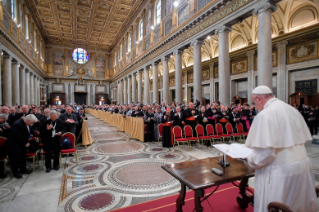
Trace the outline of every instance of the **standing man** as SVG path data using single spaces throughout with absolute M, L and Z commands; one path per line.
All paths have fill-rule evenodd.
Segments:
M 70 132 L 74 134 L 75 137 L 76 135 L 76 126 L 78 123 L 78 121 L 75 114 L 72 113 L 72 109 L 69 105 L 67 108 L 66 106 L 66 112 L 60 115 L 59 119 L 62 121 L 63 125 L 63 135 L 66 132 Z
M 289 105 L 274 97 L 271 90 L 266 86 L 258 86 L 252 91 L 251 98 L 259 112 L 254 121 L 247 138 L 245 145 L 253 150 L 252 154 L 247 159 L 248 165 L 255 169 L 255 185 L 254 212 L 266 212 L 268 204 L 274 201 L 282 203 L 290 207 L 292 211 L 314 212 L 319 210 L 315 189 L 315 183 L 313 169 L 311 162 L 307 155 L 304 143 L 312 140 L 309 130 L 303 118 L 299 112 Z
M 32 114 L 30 114 L 18 120 L 11 126 L 11 130 L 9 132 L 6 145 L 9 158 L 11 165 L 12 170 L 14 177 L 18 178 L 22 178 L 22 174 L 29 174 L 32 172 L 26 169 L 26 148 L 30 146 L 30 144 L 28 141 L 30 134 L 36 135 L 34 131 L 31 126 L 36 122 L 38 121 L 36 117 Z

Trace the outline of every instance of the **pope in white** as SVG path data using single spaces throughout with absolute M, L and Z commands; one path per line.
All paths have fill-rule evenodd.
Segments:
M 315 183 L 313 169 L 311 162 L 307 155 L 305 147 L 305 142 L 312 140 L 309 130 L 301 114 L 295 109 L 289 105 L 278 99 L 273 97 L 272 92 L 267 86 L 258 86 L 252 91 L 251 98 L 259 112 L 255 118 L 249 132 L 245 145 L 254 151 L 247 159 L 249 166 L 255 169 L 255 184 L 254 207 L 254 212 L 268 212 L 267 207 L 269 203 L 274 201 L 282 203 L 290 207 L 293 212 L 317 212 L 319 209 L 315 189 Z

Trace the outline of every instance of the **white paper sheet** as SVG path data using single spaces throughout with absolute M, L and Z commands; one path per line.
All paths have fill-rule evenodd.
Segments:
M 244 145 L 244 144 L 233 143 L 231 144 L 219 144 L 213 145 L 214 147 L 223 152 L 229 156 L 233 158 L 247 158 L 251 153 L 252 155 L 252 149 L 249 148 Z

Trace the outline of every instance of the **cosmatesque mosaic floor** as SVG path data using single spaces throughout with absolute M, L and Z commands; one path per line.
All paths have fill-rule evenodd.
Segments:
M 181 151 L 161 147 L 161 143 L 156 142 L 152 143 L 144 143 L 130 138 L 127 134 L 120 132 L 115 128 L 88 114 L 89 119 L 88 123 L 90 134 L 95 142 L 86 148 L 78 148 L 78 166 L 74 157 L 63 159 L 62 168 L 57 172 L 46 174 L 45 169 L 37 166 L 36 171 L 29 176 L 23 174 L 23 178 L 18 180 L 13 178 L 8 167 L 9 174 L 7 178 L 0 180 L 0 211 L 6 212 L 17 211 L 44 211 L 49 212 L 54 211 L 63 212 L 94 211 L 96 212 L 113 210 L 147 201 L 178 193 L 180 189 L 180 183 L 160 167 L 164 164 L 192 160 L 221 155 L 219 151 L 213 148 L 194 148 L 190 151 L 181 150 Z M 314 164 L 315 174 L 317 176 L 319 163 L 318 151 L 314 151 L 313 147 L 307 147 L 308 153 Z M 55 201 L 48 201 L 47 198 L 55 199 Z M 314 145 L 319 151 L 318 145 Z M 46 190 L 42 188 L 50 187 Z

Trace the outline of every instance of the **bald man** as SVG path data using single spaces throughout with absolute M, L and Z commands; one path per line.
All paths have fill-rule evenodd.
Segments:
M 251 93 L 251 98 L 256 108 L 260 111 L 255 118 L 248 135 L 245 145 L 254 151 L 247 159 L 249 166 L 255 169 L 255 181 L 254 212 L 268 212 L 267 207 L 269 203 L 274 201 L 282 203 L 290 207 L 291 211 L 302 212 L 314 212 L 319 210 L 315 189 L 315 182 L 312 164 L 306 152 L 305 143 L 312 140 L 309 130 L 300 112 L 282 101 L 274 97 L 271 90 L 265 86 L 259 86 Z

